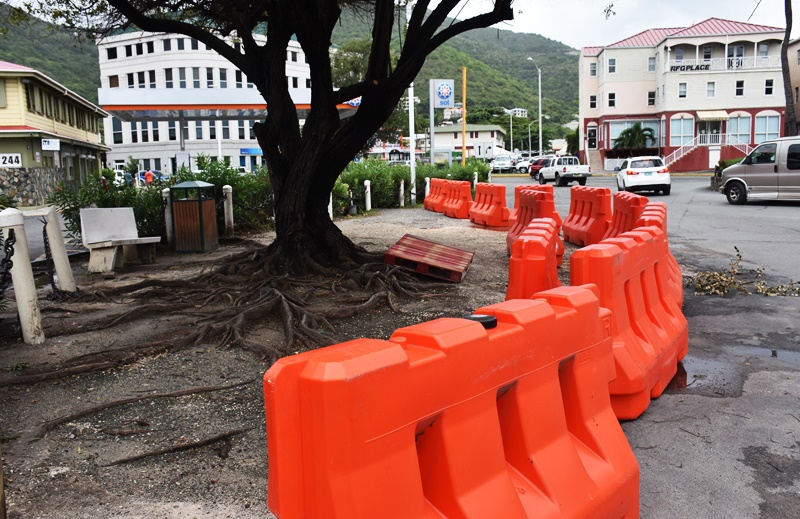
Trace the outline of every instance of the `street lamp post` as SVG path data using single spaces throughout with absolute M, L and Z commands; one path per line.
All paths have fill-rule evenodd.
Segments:
M 510 124 L 510 147 L 509 151 L 513 154 L 513 112 L 509 110 Z
M 538 75 L 538 96 L 539 138 L 539 155 L 542 156 L 542 104 L 541 89 L 542 83 L 541 74 L 541 70 L 535 62 L 532 57 L 528 56 L 527 60 L 532 62 L 537 69 Z
M 532 157 L 532 155 L 530 155 L 532 153 L 531 140 L 531 134 L 530 129 L 532 124 L 534 124 L 534 122 L 531 122 L 528 126 L 528 133 L 529 147 L 528 145 L 529 155 Z

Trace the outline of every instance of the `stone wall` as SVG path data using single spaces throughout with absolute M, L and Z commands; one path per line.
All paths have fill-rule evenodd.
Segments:
M 66 172 L 64 168 L 16 168 L 12 169 L 0 169 L 0 193 L 6 194 L 17 200 L 17 207 L 46 205 L 47 198 L 53 194 L 57 185 L 61 182 L 66 180 Z

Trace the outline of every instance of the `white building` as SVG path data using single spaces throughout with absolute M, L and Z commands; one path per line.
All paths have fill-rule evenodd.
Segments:
M 265 100 L 244 74 L 223 57 L 196 40 L 182 35 L 139 32 L 127 32 L 104 38 L 98 45 L 102 88 L 98 89 L 99 104 L 113 115 L 105 120 L 105 142 L 113 148 L 107 155 L 108 168 L 125 163 L 131 158 L 138 159 L 141 167 L 173 173 L 183 164 L 195 168 L 198 154 L 221 158 L 234 166 L 243 166 L 249 171 L 263 163 L 262 152 L 251 128 L 255 121 L 263 121 L 266 114 Z M 310 107 L 310 72 L 300 45 L 293 39 L 286 50 L 286 72 L 291 94 L 301 114 Z M 354 106 L 340 105 L 340 110 L 355 110 Z M 253 35 L 260 44 L 264 42 L 264 36 Z
M 502 152 L 509 153 L 504 148 L 505 129 L 497 125 L 466 124 L 465 142 L 466 146 L 466 156 L 490 159 Z M 462 126 L 460 124 L 451 126 L 434 128 L 434 144 L 437 153 L 446 150 L 453 152 L 462 152 Z
M 651 142 L 647 152 L 663 155 L 673 171 L 687 171 L 713 168 L 719 160 L 743 156 L 754 144 L 782 135 L 784 103 L 780 56 L 784 29 L 711 18 L 689 27 L 650 29 L 607 46 L 583 48 L 579 62 L 580 152 L 590 164 L 611 170 L 619 158 L 627 156 L 631 151 L 614 149 L 615 140 L 621 131 L 637 122 L 654 130 L 657 142 Z
M 507 114 L 511 114 L 515 117 L 523 118 L 527 118 L 528 116 L 528 110 L 526 109 L 517 107 L 506 111 Z

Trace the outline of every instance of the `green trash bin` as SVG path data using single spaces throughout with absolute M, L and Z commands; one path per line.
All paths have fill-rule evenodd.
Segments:
M 207 252 L 215 249 L 219 246 L 215 199 L 214 194 L 214 185 L 203 181 L 192 180 L 176 184 L 170 188 L 170 204 L 172 217 L 173 235 L 172 249 L 176 252 Z

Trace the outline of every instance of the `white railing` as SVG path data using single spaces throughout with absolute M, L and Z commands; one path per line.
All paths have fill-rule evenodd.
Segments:
M 694 71 L 713 71 L 736 70 L 775 69 L 781 69 L 781 62 L 779 55 L 759 56 L 739 57 L 704 59 L 699 59 L 669 60 L 667 71 L 675 72 Z
M 664 159 L 665 165 L 670 165 L 689 153 L 696 148 L 700 146 L 718 145 L 731 146 L 747 155 L 754 149 L 747 144 L 741 141 L 737 137 L 726 134 L 715 134 L 702 134 L 698 135 L 690 142 L 681 146 Z

